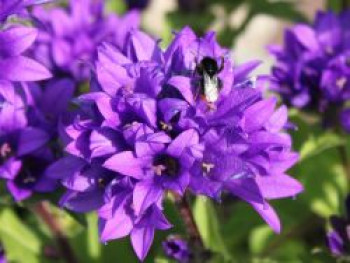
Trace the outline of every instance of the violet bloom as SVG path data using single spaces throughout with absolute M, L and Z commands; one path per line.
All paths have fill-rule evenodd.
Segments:
M 276 57 L 277 61 L 272 71 L 275 78 L 276 82 L 272 89 L 278 92 L 282 97 L 285 103 L 292 106 L 303 109 L 328 113 L 339 113 L 350 97 L 350 84 L 349 80 L 350 76 L 349 63 L 349 40 L 348 33 L 350 29 L 347 23 L 350 13 L 346 12 L 336 15 L 330 11 L 318 13 L 313 25 L 299 24 L 289 29 L 285 33 L 285 43 L 284 47 L 270 47 L 270 53 Z M 324 120 L 326 124 L 336 125 L 339 123 L 331 123 L 339 117 L 333 115 Z
M 172 96 L 159 102 L 160 106 L 166 100 L 171 103 L 162 108 L 165 116 L 179 115 L 177 122 L 171 126 L 179 130 L 190 127 L 196 127 L 204 144 L 203 156 L 192 168 L 190 188 L 194 193 L 202 194 L 219 199 L 221 191 L 228 192 L 249 203 L 276 232 L 280 232 L 280 223 L 277 215 L 272 207 L 268 204 L 268 200 L 295 196 L 303 190 L 302 184 L 284 173 L 295 164 L 299 155 L 291 150 L 291 138 L 284 130 L 287 126 L 287 109 L 284 105 L 277 109 L 275 98 L 263 99 L 260 90 L 265 78 L 249 78 L 249 73 L 260 64 L 254 61 L 234 68 L 231 61 L 227 57 L 227 51 L 219 46 L 215 39 L 215 34 L 209 33 L 199 40 L 190 29 L 184 28 L 176 37 L 166 52 L 165 58 L 173 72 L 178 72 L 182 76 L 172 76 L 169 81 L 172 86 L 182 91 L 182 99 L 187 101 L 188 107 L 180 106 L 179 96 Z M 224 64 L 223 70 L 219 72 L 218 77 L 221 83 L 218 99 L 214 103 L 198 98 L 198 89 L 201 84 L 201 80 L 193 79 L 193 72 L 198 65 L 198 61 L 207 57 L 215 58 L 218 64 Z M 190 86 L 194 81 L 196 89 Z M 187 92 L 192 89 L 192 94 Z
M 191 253 L 188 244 L 185 240 L 175 236 L 170 236 L 167 240 L 163 241 L 162 246 L 163 244 L 163 249 L 166 255 L 171 258 L 174 259 L 179 262 L 184 263 L 189 261 L 191 257 Z
M 50 9 L 38 7 L 33 10 L 33 15 L 36 19 L 39 30 L 39 36 L 32 50 L 35 58 L 43 63 L 55 74 L 56 78 L 63 77 L 70 77 L 79 82 L 89 80 L 90 72 L 92 68 L 91 64 L 96 54 L 96 49 L 99 44 L 106 41 L 112 42 L 117 48 L 122 48 L 125 41 L 126 34 L 130 29 L 139 27 L 140 20 L 137 12 L 132 12 L 128 13 L 122 17 L 119 17 L 114 14 L 105 15 L 104 10 L 104 0 L 70 0 L 67 8 L 57 7 Z
M 283 106 L 277 109 L 275 99 L 263 99 L 259 90 L 264 78 L 250 79 L 248 75 L 259 63 L 251 62 L 236 68 L 227 55 L 227 50 L 217 44 L 214 33 L 209 33 L 200 39 L 187 27 L 177 34 L 174 40 L 165 51 L 161 50 L 158 41 L 138 30 L 130 30 L 123 49 L 119 49 L 112 44 L 106 43 L 99 47 L 90 92 L 76 99 L 81 108 L 73 122 L 64 130 L 69 138 L 66 148 L 68 155 L 51 166 L 46 172 L 51 178 L 60 179 L 67 190 L 61 201 L 61 205 L 78 212 L 98 210 L 100 239 L 104 242 L 130 235 L 133 247 L 138 257 L 143 260 L 150 249 L 156 229 L 164 230 L 170 227 L 162 212 L 162 202 L 167 192 L 175 192 L 180 195 L 190 192 L 218 199 L 224 190 L 251 204 L 278 233 L 280 229 L 278 217 L 267 200 L 294 196 L 303 190 L 299 182 L 284 173 L 296 162 L 298 157 L 291 149 L 291 138 L 284 132 L 287 122 L 287 109 Z M 217 100 L 209 102 L 201 90 L 204 80 L 198 69 L 198 64 L 206 57 L 218 64 L 217 73 L 211 81 L 218 84 Z
M 349 255 L 350 251 L 350 238 L 349 234 L 348 229 L 350 225 L 350 196 L 347 196 L 345 203 L 346 213 L 346 217 L 335 216 L 335 215 L 330 218 L 330 222 L 333 229 L 327 234 L 328 246 L 329 248 L 334 255 L 339 257 Z
M 57 124 L 60 114 L 65 111 L 69 100 L 73 92 L 73 85 L 66 81 L 50 85 L 45 91 L 34 85 L 18 84 L 15 86 L 2 80 L 0 92 L 0 178 L 6 180 L 8 189 L 16 201 L 21 201 L 28 198 L 35 192 L 39 192 L 44 193 L 53 191 L 57 186 L 57 180 L 50 178 L 45 175 L 45 171 L 48 166 L 56 160 L 55 155 L 59 154 L 56 145 L 53 141 L 56 137 Z M 57 100 L 58 94 L 60 95 L 60 100 Z

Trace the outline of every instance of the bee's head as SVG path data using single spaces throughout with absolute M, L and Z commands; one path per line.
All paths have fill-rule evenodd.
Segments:
M 218 74 L 219 70 L 218 64 L 216 60 L 210 57 L 205 57 L 201 60 L 200 64 L 202 68 L 203 72 L 205 72 L 211 77 L 212 77 L 217 74 Z

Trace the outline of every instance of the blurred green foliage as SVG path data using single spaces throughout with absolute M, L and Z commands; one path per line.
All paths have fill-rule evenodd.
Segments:
M 214 21 L 214 19 L 220 20 L 224 24 L 218 32 L 218 39 L 221 44 L 228 47 L 232 45 L 239 34 L 243 32 L 255 16 L 262 14 L 291 21 L 305 21 L 306 19 L 302 13 L 296 9 L 292 2 L 280 1 L 258 0 L 218 0 L 214 1 L 208 0 L 196 0 L 197 4 L 191 6 L 185 3 L 191 1 L 179 1 L 184 3 L 184 4 L 179 4 L 179 9 L 173 12 L 168 15 L 172 29 L 180 29 L 186 25 L 190 25 L 195 32 L 202 34 L 210 28 Z M 233 27 L 230 22 L 231 15 L 235 13 L 240 8 L 244 8 L 247 10 L 247 14 L 239 26 Z M 213 7 L 219 7 L 223 8 L 225 14 L 221 17 L 214 17 Z

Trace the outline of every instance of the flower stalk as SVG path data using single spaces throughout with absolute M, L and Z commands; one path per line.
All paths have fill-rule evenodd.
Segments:
M 343 11 L 344 10 L 345 10 L 349 8 L 350 6 L 350 1 L 348 0 L 342 0 L 341 3 L 342 7 L 341 5 Z
M 34 210 L 34 211 L 45 224 L 47 225 L 55 239 L 57 245 L 59 250 L 60 255 L 64 260 L 67 263 L 78 263 L 78 261 L 68 241 L 59 224 L 53 215 L 50 211 L 49 205 L 48 202 L 43 201 L 35 205 Z
M 175 204 L 178 209 L 185 226 L 187 234 L 189 237 L 189 244 L 193 252 L 193 256 L 192 261 L 195 262 L 205 262 L 207 258 L 208 252 L 204 247 L 204 243 L 201 236 L 197 225 L 194 218 L 191 208 L 185 194 L 183 197 L 175 193 L 173 193 L 175 200 Z
M 345 145 L 340 145 L 338 148 L 338 150 L 341 162 L 342 165 L 346 176 L 347 182 L 348 180 L 348 185 L 350 185 L 350 160 L 349 160 Z

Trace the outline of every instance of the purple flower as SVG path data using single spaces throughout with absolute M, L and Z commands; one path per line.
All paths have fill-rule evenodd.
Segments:
M 332 229 L 328 234 L 327 237 L 328 242 L 328 246 L 332 253 L 336 256 L 345 256 L 349 254 L 350 250 L 350 237 L 348 231 L 350 223 L 350 196 L 347 196 L 345 203 L 346 213 L 346 217 L 335 216 L 331 216 L 330 221 Z
M 92 68 L 91 64 L 96 55 L 96 47 L 103 42 L 108 41 L 112 43 L 119 48 L 122 48 L 125 41 L 126 34 L 130 29 L 139 27 L 139 16 L 137 12 L 131 12 L 121 17 L 112 14 L 104 15 L 104 1 L 100 0 L 96 1 L 88 0 L 70 0 L 68 8 L 59 8 L 45 9 L 39 6 L 33 10 L 33 14 L 37 21 L 37 25 L 39 28 L 39 36 L 32 50 L 35 57 L 49 68 L 54 73 L 56 77 L 70 77 L 78 81 L 88 81 Z
M 165 253 L 167 256 L 176 260 L 179 262 L 187 262 L 191 259 L 191 254 L 190 249 L 187 242 L 183 239 L 179 237 L 175 236 L 170 236 L 167 240 L 163 241 L 163 249 Z
M 6 81 L 2 81 L 0 91 L 0 178 L 6 180 L 8 189 L 16 201 L 20 201 L 29 197 L 35 192 L 52 192 L 57 186 L 57 181 L 50 178 L 45 175 L 45 170 L 51 163 L 55 161 L 55 154 L 59 154 L 53 147 L 49 147 L 49 142 L 55 138 L 58 119 L 61 113 L 66 109 L 68 101 L 73 92 L 72 86 L 66 81 L 49 86 L 44 92 L 38 87 L 34 85 L 20 84 L 13 85 Z M 71 94 L 68 96 L 64 95 L 69 89 Z M 61 94 L 61 100 L 57 100 L 57 94 Z
M 319 12 L 313 25 L 299 24 L 289 29 L 285 33 L 285 43 L 284 47 L 270 46 L 270 53 L 276 57 L 277 61 L 272 71 L 276 81 L 272 88 L 281 95 L 285 103 L 292 106 L 308 110 L 324 112 L 340 112 L 350 97 L 350 87 L 349 80 L 350 76 L 349 63 L 349 39 L 348 35 L 349 29 L 347 23 L 350 13 L 346 12 L 336 15 L 330 12 Z M 339 119 L 333 116 L 323 121 L 333 124 L 331 119 Z
M 48 168 L 47 173 L 51 178 L 60 179 L 67 190 L 61 201 L 61 205 L 78 212 L 98 210 L 100 239 L 104 242 L 130 235 L 135 252 L 141 260 L 145 258 L 152 244 L 154 231 L 168 229 L 170 225 L 163 214 L 162 202 L 167 192 L 202 194 L 219 200 L 221 192 L 228 192 L 251 204 L 273 228 L 277 232 L 281 231 L 279 220 L 273 209 L 268 205 L 268 200 L 294 196 L 302 191 L 300 183 L 284 173 L 298 160 L 298 155 L 291 150 L 291 139 L 285 131 L 287 124 L 287 109 L 283 106 L 276 109 L 276 99 L 263 99 L 260 91 L 264 77 L 250 78 L 249 73 L 260 63 L 253 61 L 235 68 L 228 56 L 228 51 L 217 44 L 214 33 L 209 33 L 199 39 L 189 28 L 183 28 L 164 52 L 159 47 L 159 41 L 138 30 L 131 30 L 126 39 L 124 47 L 120 49 L 112 44 L 105 43 L 98 48 L 98 54 L 91 83 L 91 92 L 77 98 L 80 110 L 65 130 L 68 137 L 66 148 L 68 155 Z

